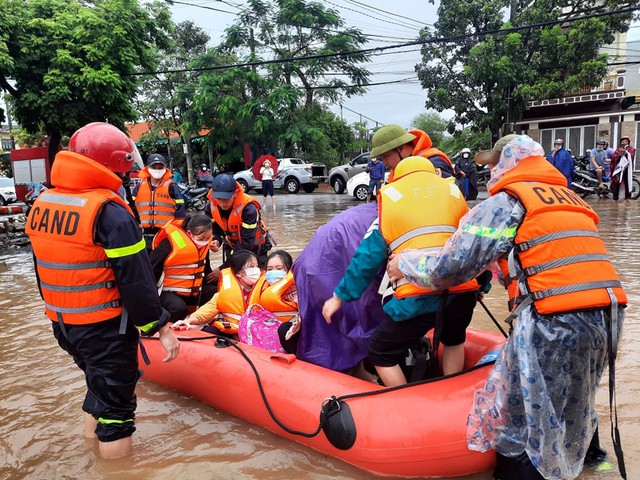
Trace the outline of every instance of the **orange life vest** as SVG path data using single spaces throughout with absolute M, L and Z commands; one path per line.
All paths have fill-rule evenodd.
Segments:
M 142 228 L 160 228 L 169 222 L 174 219 L 177 207 L 176 202 L 170 195 L 169 191 L 170 185 L 173 183 L 171 171 L 167 169 L 161 180 L 160 185 L 153 190 L 150 183 L 150 176 L 147 166 L 140 172 L 139 177 L 142 181 L 139 186 L 135 199 L 135 203 L 140 217 L 140 221 Z
M 223 218 L 220 213 L 218 203 L 216 199 L 211 197 L 211 189 L 208 194 L 208 198 L 210 202 L 212 218 L 222 229 L 226 234 L 226 242 L 233 250 L 240 240 L 240 231 L 243 226 L 242 213 L 245 207 L 249 204 L 253 204 L 256 208 L 258 212 L 257 224 L 255 227 L 255 247 L 266 243 L 267 230 L 261 218 L 260 211 L 260 204 L 252 197 L 245 193 L 240 185 L 236 181 L 236 190 L 238 193 L 233 203 L 230 214 L 228 218 Z M 255 226 L 245 226 L 245 228 Z
M 503 191 L 516 198 L 526 210 L 524 218 L 517 230 L 514 249 L 507 260 L 502 260 L 501 271 L 509 273 L 512 279 L 516 271 L 521 272 L 519 284 L 522 296 L 511 299 L 522 308 L 532 302 L 538 313 L 545 315 L 573 311 L 606 307 L 615 302 L 623 306 L 628 302 L 596 226 L 600 218 L 588 204 L 566 186 L 566 178 L 542 156 L 531 156 L 522 159 L 491 188 L 491 195 Z M 512 288 L 509 294 L 513 294 L 517 291 Z
M 286 300 L 286 294 L 295 286 L 292 272 L 288 271 L 284 278 L 272 285 L 267 282 L 264 274 L 257 282 L 252 291 L 249 304 L 259 304 L 267 310 L 274 314 L 280 321 L 285 322 L 290 320 L 299 313 L 298 308 L 298 303 L 290 300 Z
M 35 202 L 28 218 L 26 229 L 32 244 L 46 314 L 51 320 L 73 325 L 91 324 L 115 318 L 122 313 L 121 301 L 114 273 L 104 248 L 94 243 L 98 215 L 105 202 L 114 202 L 123 206 L 133 215 L 127 204 L 115 193 L 121 187 L 121 179 L 105 167 L 77 153 L 61 150 L 56 156 L 51 175 L 55 188 L 42 193 Z
M 183 220 L 174 220 L 163 227 L 153 239 L 153 248 L 157 247 L 163 239 L 167 239 L 171 246 L 171 252 L 165 260 L 163 269 L 164 273 L 163 290 L 176 293 L 185 296 L 198 296 L 204 275 L 205 261 L 208 255 L 210 242 L 206 247 L 198 247 L 184 230 L 178 224 Z
M 432 164 L 419 157 L 410 157 L 401 161 L 395 168 L 393 182 L 381 188 L 378 198 L 379 229 L 393 254 L 409 248 L 439 251 L 457 229 L 460 219 L 468 210 L 465 200 L 455 184 L 436 175 Z M 394 294 L 397 298 L 421 295 L 438 294 L 443 292 L 429 290 L 412 284 L 403 279 L 397 282 Z M 448 290 L 457 293 L 478 290 L 478 284 L 475 279 Z
M 226 333 L 237 334 L 238 330 L 238 325 L 240 318 L 248 306 L 248 301 L 250 297 L 250 293 L 245 294 L 242 287 L 229 267 L 221 270 L 218 287 L 217 306 L 219 313 L 225 318 L 216 319 L 213 324 L 216 328 Z
M 416 138 L 413 142 L 414 146 L 413 156 L 421 156 L 428 159 L 435 156 L 439 156 L 452 166 L 453 170 L 453 164 L 450 158 L 442 151 L 436 148 L 432 147 L 432 141 L 426 132 L 418 129 L 415 129 L 408 132 L 416 136 Z

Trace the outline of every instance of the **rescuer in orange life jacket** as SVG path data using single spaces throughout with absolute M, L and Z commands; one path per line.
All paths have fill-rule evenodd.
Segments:
M 201 306 L 212 298 L 217 289 L 214 281 L 209 259 L 209 248 L 212 236 L 212 220 L 203 213 L 195 213 L 182 221 L 174 220 L 163 227 L 153 240 L 153 249 L 150 255 L 150 260 L 158 286 L 163 285 L 160 297 L 162 305 L 171 315 L 171 323 L 186 318 L 189 307 Z
M 138 343 L 140 334 L 147 336 L 159 333 L 160 341 L 167 354 L 163 361 L 171 361 L 178 355 L 179 343 L 167 324 L 170 315 L 161 307 L 144 240 L 131 210 L 118 194 L 124 178 L 139 155 L 134 143 L 116 127 L 105 123 L 91 123 L 76 131 L 69 141 L 69 151 L 58 151 L 51 172 L 51 183 L 56 187 L 41 194 L 35 202 L 28 220 L 27 231 L 33 247 L 38 284 L 45 306 L 45 313 L 52 322 L 53 332 L 60 346 L 69 353 L 85 374 L 87 392 L 83 404 L 85 437 L 98 437 L 100 455 L 106 458 L 120 457 L 131 453 L 136 403 L 135 388 L 138 378 Z
M 163 155 L 157 154 L 151 154 L 147 160 L 147 166 L 140 171 L 139 176 L 141 182 L 134 188 L 132 195 L 140 217 L 140 221 L 147 247 L 151 251 L 153 238 L 165 224 L 175 219 L 184 219 L 186 214 L 184 199 L 180 190 L 174 181 L 172 173 L 167 167 L 167 162 Z
M 234 251 L 245 250 L 252 251 L 258 258 L 260 267 L 265 268 L 267 254 L 272 247 L 266 226 L 262 220 L 260 210 L 260 203 L 252 197 L 246 194 L 241 186 L 235 180 L 231 174 L 220 174 L 213 180 L 213 185 L 208 195 L 210 202 L 210 213 L 214 221 L 213 230 L 213 240 L 211 244 L 211 251 L 216 252 L 223 246 L 223 268 L 228 267 L 228 259 Z
M 476 392 L 468 421 L 467 441 L 470 449 L 480 451 L 494 449 L 497 453 L 496 478 L 503 480 L 555 478 L 572 479 L 579 475 L 584 463 L 597 463 L 604 454 L 598 444 L 595 393 L 608 357 L 610 388 L 615 384 L 615 356 L 627 299 L 596 226 L 600 218 L 589 205 L 568 188 L 566 178 L 545 159 L 542 147 L 526 135 L 510 135 L 500 139 L 492 150 L 477 153 L 476 162 L 493 166 L 488 188 L 491 196 L 461 219 L 458 229 L 436 255 L 421 250 L 405 251 L 394 256 L 387 267 L 391 281 L 403 278 L 424 288 L 445 289 L 476 277 L 497 262 L 502 282 L 508 290 L 512 312 L 513 329 L 484 387 Z M 622 474 L 624 467 L 619 440 L 613 440 Z

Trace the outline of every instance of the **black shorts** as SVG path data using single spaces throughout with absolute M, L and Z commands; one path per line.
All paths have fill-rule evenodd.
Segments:
M 269 196 L 273 196 L 274 194 L 274 185 L 273 180 L 262 180 L 262 193 L 264 197 Z
M 52 322 L 53 332 L 60 346 L 72 356 L 75 362 L 84 371 L 87 387 L 87 391 L 82 409 L 93 416 L 98 422 L 96 433 L 100 442 L 108 442 L 131 436 L 135 430 L 134 424 L 136 404 L 135 386 L 140 376 L 138 368 L 138 350 L 139 332 L 130 321 L 127 326 L 126 333 L 122 335 L 118 333 L 120 318 L 89 325 L 65 325 L 67 336 L 65 337 L 58 323 Z
M 403 361 L 408 349 L 416 344 L 416 342 L 430 330 L 435 327 L 436 317 L 436 312 L 419 315 L 409 320 L 397 322 L 385 315 L 382 321 L 374 331 L 368 341 L 369 358 L 374 365 L 384 367 L 389 367 L 397 365 Z M 476 302 L 476 292 L 471 292 L 450 297 L 444 310 L 443 329 L 440 340 L 444 346 L 454 346 L 465 342 L 466 336 L 466 329 L 471 321 Z

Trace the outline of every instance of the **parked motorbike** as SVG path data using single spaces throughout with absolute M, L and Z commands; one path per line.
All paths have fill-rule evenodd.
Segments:
M 571 187 L 577 194 L 584 198 L 591 194 L 595 194 L 599 197 L 605 197 L 611 193 L 611 184 L 610 177 L 603 176 L 603 182 L 604 186 L 600 188 L 596 172 L 589 171 L 588 167 L 590 162 L 590 156 L 588 154 L 574 160 L 575 167 L 573 181 Z M 636 175 L 634 175 L 631 187 L 631 199 L 637 199 L 640 197 L 640 181 Z
M 477 170 L 477 184 L 479 192 L 482 189 L 486 190 L 486 184 L 490 178 L 491 172 L 491 168 L 485 164 L 483 167 Z
M 32 208 L 35 201 L 39 195 L 48 189 L 43 183 L 32 182 L 27 185 L 28 190 L 24 200 L 26 207 L 25 215 L 28 216 Z
M 186 210 L 192 212 L 203 211 L 205 208 L 208 200 L 207 199 L 208 188 L 198 188 L 182 183 L 176 183 L 180 189 L 184 199 Z

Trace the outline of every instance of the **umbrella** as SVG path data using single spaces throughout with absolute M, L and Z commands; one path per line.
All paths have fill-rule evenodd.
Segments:
M 274 172 L 273 176 L 274 180 L 277 176 L 278 160 L 272 155 L 267 154 L 261 156 L 257 159 L 252 167 L 252 172 L 254 176 L 258 181 L 262 181 L 262 175 L 260 172 L 260 170 L 266 160 L 269 160 L 271 164 L 271 168 L 272 168 Z

